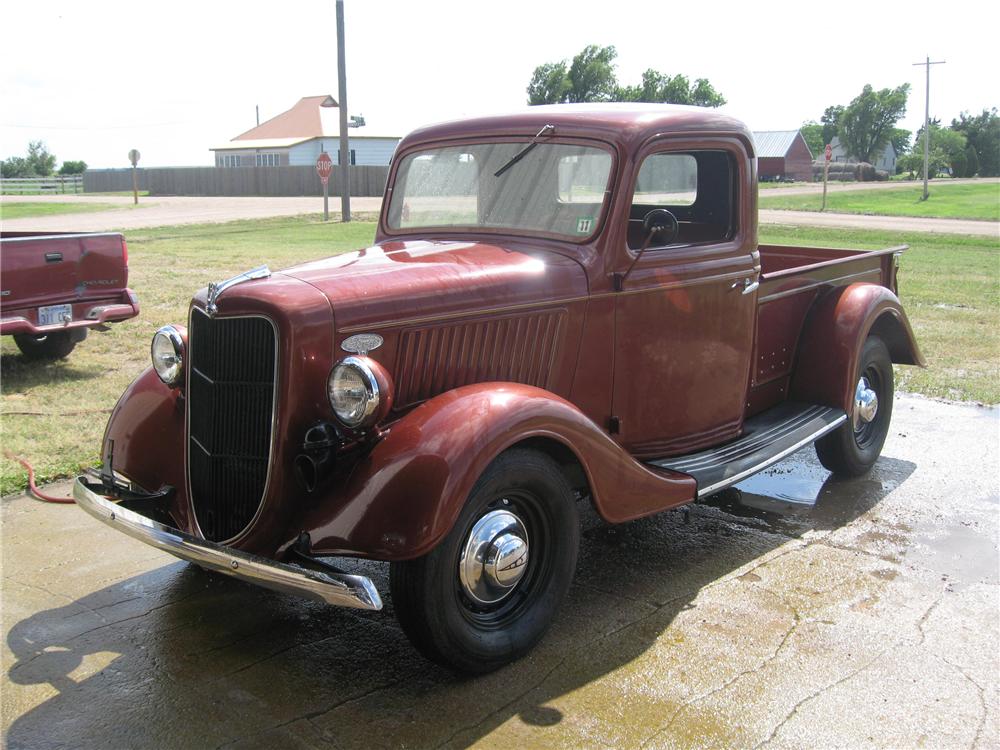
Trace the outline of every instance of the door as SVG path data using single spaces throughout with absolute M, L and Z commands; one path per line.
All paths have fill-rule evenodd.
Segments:
M 645 458 L 682 454 L 736 437 L 741 430 L 749 380 L 759 266 L 748 218 L 739 211 L 741 190 L 749 189 L 743 153 L 734 149 L 697 149 L 662 146 L 645 154 L 636 176 L 626 241 L 628 245 L 615 299 L 615 358 L 612 415 L 618 418 L 619 441 L 635 455 Z M 677 239 L 665 245 L 644 233 L 643 217 L 657 207 L 669 210 L 678 220 Z

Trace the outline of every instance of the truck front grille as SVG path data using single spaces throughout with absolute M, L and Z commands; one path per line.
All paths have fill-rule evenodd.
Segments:
M 199 526 L 206 539 L 219 542 L 234 538 L 251 524 L 263 501 L 268 479 L 275 392 L 276 339 L 273 324 L 265 318 L 253 317 L 212 319 L 196 307 L 192 312 L 189 336 L 190 360 L 188 390 L 188 474 L 192 505 Z

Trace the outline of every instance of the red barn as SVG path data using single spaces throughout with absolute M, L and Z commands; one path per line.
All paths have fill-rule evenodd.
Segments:
M 787 180 L 812 181 L 812 162 L 814 157 L 808 145 L 798 129 L 789 131 L 754 131 L 754 136 L 758 161 L 758 177 L 762 180 Z

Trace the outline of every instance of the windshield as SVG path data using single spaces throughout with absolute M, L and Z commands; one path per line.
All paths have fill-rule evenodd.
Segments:
M 489 229 L 552 234 L 576 240 L 589 238 L 596 230 L 607 199 L 612 161 L 611 153 L 597 147 L 572 144 L 536 142 L 527 152 L 525 141 L 439 147 L 409 154 L 400 163 L 391 197 L 387 219 L 388 227 L 394 230 L 420 228 Z M 521 158 L 511 162 L 522 151 Z

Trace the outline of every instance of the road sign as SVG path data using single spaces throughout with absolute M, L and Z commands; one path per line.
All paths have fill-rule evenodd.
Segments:
M 329 156 L 326 152 L 322 152 L 317 159 L 316 164 L 316 170 L 323 184 L 326 185 L 332 172 L 333 164 Z
M 825 148 L 825 159 L 828 163 L 832 158 L 832 148 L 831 144 L 827 144 Z
M 128 156 L 129 160 L 133 167 L 136 166 L 140 158 L 140 153 L 137 149 L 133 149 L 129 151 Z

